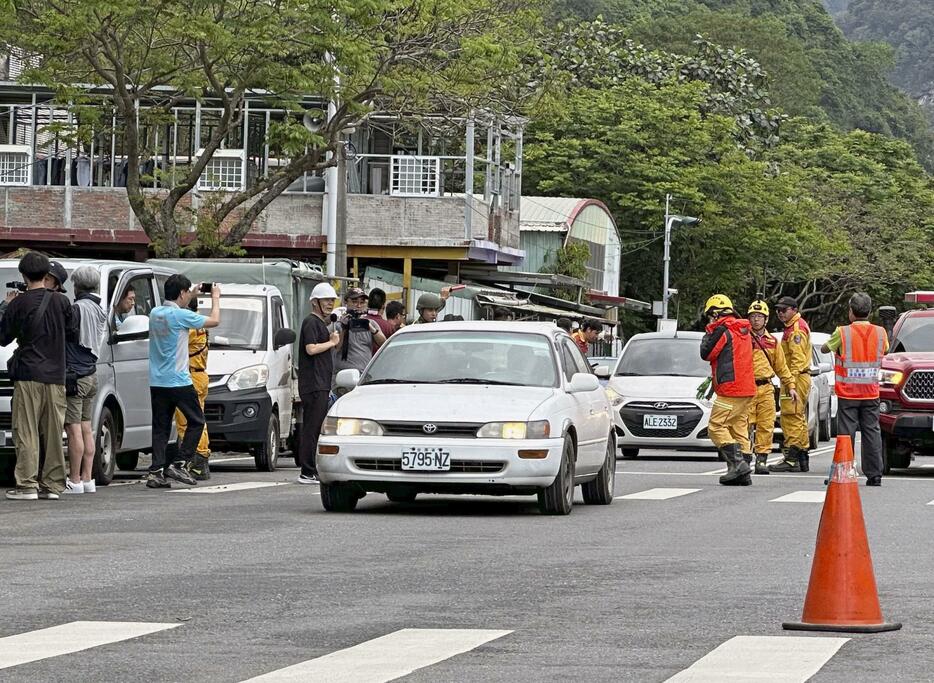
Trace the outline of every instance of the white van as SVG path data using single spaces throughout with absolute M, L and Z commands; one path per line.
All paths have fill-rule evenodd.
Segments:
M 70 274 L 79 266 L 90 265 L 99 269 L 101 274 L 100 297 L 107 314 L 107 333 L 97 368 L 98 392 L 94 407 L 92 425 L 96 435 L 97 451 L 94 463 L 93 475 L 98 485 L 110 484 L 117 469 L 135 470 L 140 452 L 151 450 L 151 409 L 149 387 L 148 315 L 153 308 L 160 305 L 164 283 L 175 271 L 168 267 L 131 262 L 82 259 L 60 259 L 61 263 Z M 12 468 L 15 461 L 11 428 L 12 424 L 11 405 L 13 386 L 6 369 L 7 362 L 15 348 L 15 342 L 7 347 L 0 347 L 0 479 L 12 479 Z M 0 260 L 0 284 L 22 280 L 16 260 Z M 134 307 L 123 320 L 117 321 L 114 307 L 131 288 L 135 295 Z M 74 289 L 70 281 L 65 284 L 67 296 L 73 300 Z

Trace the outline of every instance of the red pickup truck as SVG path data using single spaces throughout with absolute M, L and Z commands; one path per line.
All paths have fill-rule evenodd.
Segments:
M 886 475 L 893 468 L 908 468 L 915 456 L 934 456 L 934 309 L 910 310 L 895 318 L 893 308 L 880 309 L 880 314 L 890 336 L 890 352 L 883 360 L 880 372 L 880 417 Z M 934 292 L 916 292 L 905 295 L 905 302 L 921 304 L 925 303 L 934 304 Z

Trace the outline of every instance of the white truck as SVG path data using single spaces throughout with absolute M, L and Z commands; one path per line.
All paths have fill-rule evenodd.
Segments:
M 221 289 L 221 324 L 209 332 L 208 376 L 209 393 L 205 403 L 205 416 L 212 451 L 246 451 L 252 453 L 258 471 L 274 471 L 283 448 L 289 449 L 297 461 L 301 406 L 297 390 L 297 332 L 306 313 L 310 290 L 325 277 L 321 271 L 304 264 L 287 260 L 268 261 L 250 260 L 177 260 L 153 259 L 148 264 L 178 270 L 194 282 L 218 282 Z M 199 310 L 206 314 L 210 308 L 210 299 L 203 295 L 199 300 Z
M 81 259 L 61 259 L 61 263 L 70 274 L 79 266 L 91 265 L 99 269 L 101 275 L 100 296 L 107 315 L 107 334 L 97 366 L 98 391 L 93 411 L 92 426 L 95 431 L 97 447 L 92 475 L 100 486 L 111 483 L 117 468 L 131 471 L 136 467 L 140 452 L 151 450 L 151 406 L 148 388 L 149 380 L 148 316 L 152 308 L 161 304 L 164 282 L 175 271 L 165 266 L 119 261 Z M 10 482 L 15 461 L 15 452 L 12 441 L 12 422 L 11 405 L 13 386 L 7 371 L 7 362 L 15 348 L 15 342 L 6 347 L 0 347 L 0 479 Z M 21 280 L 17 260 L 0 260 L 0 286 Z M 121 315 L 121 323 L 117 326 L 115 306 L 132 290 L 135 300 L 131 308 Z M 67 295 L 73 299 L 74 289 L 69 280 L 66 284 Z

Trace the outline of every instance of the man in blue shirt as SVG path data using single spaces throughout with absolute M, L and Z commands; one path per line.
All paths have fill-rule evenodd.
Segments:
M 170 488 L 166 477 L 195 486 L 196 481 L 183 465 L 192 459 L 201 435 L 205 420 L 189 370 L 188 345 L 188 330 L 214 328 L 220 323 L 220 289 L 215 283 L 212 288 L 212 306 L 210 316 L 206 317 L 187 309 L 191 298 L 198 295 L 192 289 L 192 283 L 186 276 L 176 274 L 168 278 L 164 287 L 163 305 L 153 309 L 150 314 L 149 342 L 150 352 L 150 388 L 152 411 L 152 460 L 146 483 L 148 488 Z M 179 460 L 168 465 L 166 461 L 166 450 L 176 409 L 185 416 L 188 426 L 179 448 Z

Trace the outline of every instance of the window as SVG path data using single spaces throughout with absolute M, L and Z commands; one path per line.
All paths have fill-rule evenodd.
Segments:
M 26 186 L 30 185 L 30 178 L 32 166 L 31 149 L 29 145 L 0 145 L 0 185 L 11 185 Z
M 565 375 L 567 380 L 570 381 L 575 373 L 585 373 L 589 374 L 592 372 L 590 366 L 585 360 L 579 349 L 575 343 L 566 338 L 561 339 L 562 355 Z
M 159 295 L 160 301 L 164 301 L 165 284 L 169 276 L 164 274 L 155 274 L 157 293 Z
M 133 277 L 118 294 L 115 300 L 114 309 L 118 321 L 132 315 L 149 315 L 155 304 L 151 275 L 147 274 Z
M 390 194 L 396 196 L 440 196 L 440 175 L 439 171 L 440 159 L 436 157 L 423 157 L 398 155 L 392 157 L 390 174 L 391 180 Z
M 226 150 L 217 150 L 207 164 L 198 182 L 198 190 L 204 190 L 238 191 L 243 189 L 243 163 L 244 155 L 243 150 L 228 149 Z M 199 155 L 204 151 L 199 150 Z
M 272 323 L 273 337 L 281 329 L 285 327 L 284 313 L 283 308 L 283 301 L 279 298 L 272 298 L 272 304 L 273 308 L 272 315 Z

